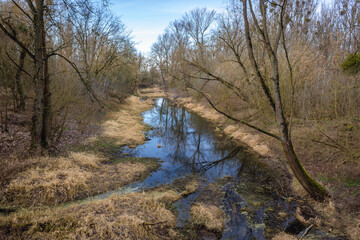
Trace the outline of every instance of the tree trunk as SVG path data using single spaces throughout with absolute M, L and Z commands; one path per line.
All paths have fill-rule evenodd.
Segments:
M 159 67 L 160 69 L 160 73 L 162 80 L 164 86 L 167 91 L 168 87 L 165 79 L 164 73 L 161 67 Z
M 42 147 L 44 148 L 48 148 L 49 146 L 50 137 L 51 133 L 51 122 L 52 118 L 51 99 L 50 85 L 50 81 L 48 73 L 48 59 L 46 47 L 46 43 L 45 28 L 43 23 L 42 28 L 42 47 L 43 71 L 42 78 L 43 86 L 44 108 L 43 120 L 42 141 Z
M 20 77 L 21 77 L 21 72 L 24 66 L 24 63 L 26 55 L 26 51 L 23 49 L 22 49 L 20 54 L 19 61 L 19 67 L 17 70 L 15 79 L 16 83 L 17 92 L 19 96 L 19 103 L 18 108 L 23 111 L 25 110 L 25 99 L 23 90 Z
M 13 110 L 16 112 L 16 109 L 18 104 L 17 101 L 18 103 L 17 96 L 15 86 L 15 84 L 12 80 L 10 83 L 10 86 L 12 97 Z
M 5 86 L 5 112 L 4 127 L 4 132 L 8 132 L 8 87 L 6 83 Z
M 300 162 L 295 152 L 291 138 L 288 131 L 288 126 L 284 114 L 281 97 L 279 71 L 278 67 L 277 50 L 278 42 L 280 39 L 279 34 L 273 48 L 269 40 L 265 22 L 266 20 L 265 11 L 262 12 L 263 21 L 262 23 L 263 29 L 261 30 L 254 13 L 252 12 L 252 14 L 255 26 L 261 36 L 270 60 L 272 73 L 273 86 L 274 94 L 274 98 L 272 98 L 268 88 L 265 84 L 265 82 L 261 74 L 256 60 L 253 53 L 253 47 L 251 43 L 251 37 L 249 29 L 249 23 L 247 15 L 247 0 L 243 0 L 243 14 L 245 29 L 245 38 L 247 43 L 248 53 L 253 68 L 261 84 L 265 85 L 262 90 L 268 99 L 270 104 L 273 108 L 276 119 L 278 128 L 280 133 L 280 137 L 284 153 L 288 163 L 294 174 L 297 179 L 307 192 L 315 199 L 321 201 L 328 197 L 327 191 L 308 174 Z M 264 3 L 260 0 L 260 7 Z M 251 5 L 250 6 L 250 11 L 252 11 Z M 282 17 L 281 15 L 280 21 L 282 21 Z M 286 5 L 286 2 L 282 3 Z M 283 27 L 281 24 L 279 27 Z
M 36 0 L 36 11 L 34 17 L 34 31 L 35 39 L 34 43 L 35 47 L 35 66 L 36 74 L 34 79 L 35 95 L 34 107 L 33 124 L 32 132 L 31 149 L 34 154 L 44 154 L 46 150 L 45 148 L 48 147 L 48 139 L 50 127 L 50 117 L 49 113 L 50 109 L 50 103 L 49 80 L 47 70 L 47 58 L 45 40 L 44 13 L 44 0 Z
M 288 125 L 284 116 L 283 108 L 280 89 L 279 79 L 278 62 L 277 58 L 274 54 L 272 57 L 272 67 L 274 86 L 274 97 L 276 109 L 276 117 L 277 123 L 280 133 L 283 150 L 288 163 L 296 178 L 304 188 L 313 198 L 317 200 L 322 201 L 329 196 L 326 190 L 310 176 L 302 165 L 298 158 L 294 149 L 293 145 L 288 129 Z

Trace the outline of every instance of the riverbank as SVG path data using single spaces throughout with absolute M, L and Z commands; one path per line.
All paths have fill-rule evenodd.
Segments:
M 241 144 L 245 144 L 251 148 L 253 152 L 257 154 L 262 161 L 272 168 L 277 174 L 281 185 L 285 186 L 292 186 L 288 189 L 284 189 L 284 197 L 295 199 L 300 205 L 297 218 L 306 226 L 310 226 L 340 235 L 346 234 L 350 239 L 358 239 L 360 236 L 360 216 L 358 202 L 357 200 L 360 194 L 360 184 L 358 180 L 360 166 L 358 161 L 338 149 L 326 147 L 325 144 L 315 144 L 316 138 L 322 138 L 323 141 L 324 136 L 319 136 L 316 131 L 318 127 L 310 123 L 304 124 L 298 124 L 293 127 L 293 138 L 300 157 L 306 170 L 327 188 L 333 197 L 329 201 L 321 203 L 315 201 L 311 199 L 292 176 L 285 163 L 281 149 L 281 146 L 270 138 L 238 124 L 233 124 L 214 110 L 204 101 L 197 101 L 189 95 L 180 94 L 174 91 L 166 92 L 167 97 L 171 99 L 180 106 L 183 106 L 190 111 L 194 112 L 216 125 L 219 134 L 224 134 L 237 141 Z M 166 94 L 157 88 L 144 90 L 142 94 L 147 95 Z M 283 233 L 276 239 L 288 239 L 292 236 Z M 331 127 L 332 122 L 328 122 L 326 127 Z M 355 138 L 350 144 L 357 144 Z M 274 127 L 273 131 L 277 131 Z
M 169 95 L 155 88 L 141 90 L 137 96 L 130 96 L 117 111 L 108 114 L 100 126 L 101 131 L 73 148 L 61 157 L 53 157 L 25 160 L 33 162 L 28 169 L 16 172 L 5 187 L 3 200 L 1 204 L 0 227 L 0 239 L 22 239 L 26 238 L 55 239 L 81 238 L 100 239 L 106 238 L 133 239 L 195 239 L 206 236 L 210 239 L 219 239 L 230 221 L 229 216 L 234 211 L 234 219 L 243 219 L 242 224 L 231 224 L 247 230 L 254 229 L 276 239 L 295 239 L 294 235 L 278 232 L 285 227 L 277 225 L 291 218 L 294 212 L 293 206 L 298 206 L 296 215 L 305 227 L 313 225 L 313 229 L 320 229 L 337 234 L 339 229 L 328 230 L 334 225 L 326 223 L 321 215 L 307 204 L 310 200 L 305 197 L 294 194 L 289 187 L 292 179 L 273 145 L 265 140 L 258 142 L 244 133 L 231 135 L 240 129 L 215 114 L 205 105 L 197 104 L 187 97 L 180 97 L 174 93 Z M 159 165 L 156 159 L 118 156 L 120 146 L 134 147 L 144 143 L 148 140 L 142 132 L 150 128 L 144 123 L 140 113 L 153 107 L 153 98 L 166 97 L 174 100 L 168 105 L 179 104 L 190 104 L 186 107 L 217 125 L 216 133 L 220 139 L 236 139 L 234 136 L 242 136 L 256 147 L 248 153 L 258 158 L 245 157 L 241 164 L 242 171 L 236 176 L 242 184 L 234 182 L 232 178 L 217 179 L 214 183 L 200 187 L 201 183 L 197 177 L 176 178 L 174 182 L 153 188 L 149 187 L 143 192 L 128 193 L 121 195 L 114 194 L 107 198 L 82 199 L 144 179 L 149 173 L 158 169 Z M 184 216 L 178 211 L 188 204 L 188 220 L 183 227 L 178 226 Z M 291 226 L 299 222 L 293 220 L 287 225 Z M 163 149 L 157 143 L 154 149 Z M 266 163 L 268 170 L 262 166 L 262 162 Z M 159 132 L 158 127 L 149 131 Z M 259 223 L 258 216 L 264 216 Z M 237 138 L 239 144 L 243 144 L 241 140 Z M 314 236 L 311 232 L 307 235 Z M 275 172 L 277 177 L 273 178 Z
M 122 157 L 118 155 L 121 146 L 132 147 L 145 143 L 146 139 L 143 132 L 149 128 L 143 121 L 141 113 L 153 107 L 153 99 L 164 95 L 155 93 L 151 96 L 130 97 L 120 106 L 118 111 L 108 113 L 99 127 L 101 131 L 97 134 L 87 138 L 83 143 L 72 147 L 70 151 L 56 157 L 29 158 L 24 160 L 28 167 L 17 169 L 13 176 L 8 176 L 8 184 L 3 186 L 3 193 L 0 209 L 0 239 L 70 239 L 74 238 L 107 239 L 190 239 L 194 237 L 206 235 L 213 239 L 217 239 L 221 234 L 224 227 L 223 212 L 218 206 L 220 201 L 220 184 L 212 185 L 206 192 L 212 194 L 212 201 L 217 198 L 217 204 L 206 201 L 198 201 L 191 209 L 193 224 L 187 225 L 179 231 L 177 224 L 178 208 L 174 204 L 180 200 L 187 197 L 197 191 L 199 180 L 195 177 L 176 178 L 171 184 L 164 184 L 154 188 L 148 188 L 143 192 L 133 192 L 122 194 L 111 194 L 104 197 L 98 194 L 142 180 L 159 167 L 158 159 L 130 157 Z M 143 97 L 149 99 L 141 101 Z
M 59 239 L 81 237 L 110 238 L 122 236 L 139 239 L 170 234 L 164 229 L 173 224 L 175 218 L 172 213 L 165 208 L 165 201 L 155 193 L 151 195 L 139 193 L 129 194 L 122 196 L 114 196 L 107 199 L 82 202 L 71 202 L 75 200 L 82 199 L 144 179 L 151 172 L 156 170 L 160 165 L 157 159 L 141 158 L 125 158 L 117 157 L 116 153 L 121 146 L 136 146 L 145 142 L 145 137 L 142 132 L 148 127 L 142 123 L 141 113 L 153 107 L 153 100 L 141 101 L 140 97 L 130 96 L 116 111 L 108 113 L 100 125 L 98 133 L 91 136 L 80 144 L 70 147 L 68 151 L 58 156 L 17 159 L 2 159 L 2 178 L 0 212 L 0 239 L 22 239 L 26 238 Z M 151 227 L 153 222 L 157 227 Z

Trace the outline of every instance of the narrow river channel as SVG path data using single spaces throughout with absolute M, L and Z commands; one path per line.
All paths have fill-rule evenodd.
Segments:
M 121 158 L 126 156 L 155 158 L 160 159 L 161 167 L 156 171 L 150 174 L 145 180 L 96 196 L 95 198 L 105 198 L 115 194 L 124 194 L 130 192 L 142 191 L 165 184 L 171 184 L 174 180 L 188 176 L 194 176 L 201 180 L 196 192 L 180 200 L 174 204 L 177 210 L 177 228 L 185 228 L 190 218 L 190 210 L 191 206 L 201 194 L 206 194 L 205 190 L 208 185 L 222 179 L 228 179 L 222 182 L 222 189 L 223 193 L 221 207 L 225 214 L 225 228 L 222 234 L 222 239 L 264 239 L 280 231 L 285 231 L 300 236 L 306 227 L 294 218 L 296 203 L 289 201 L 275 191 L 273 173 L 248 152 L 245 147 L 241 147 L 215 131 L 215 126 L 195 114 L 173 104 L 170 100 L 163 98 L 155 99 L 155 104 L 152 109 L 143 113 L 144 123 L 150 126 L 150 130 L 146 131 L 147 142 L 135 148 L 124 147 L 118 154 Z

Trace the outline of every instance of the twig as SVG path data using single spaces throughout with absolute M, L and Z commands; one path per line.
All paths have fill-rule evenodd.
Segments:
M 305 231 L 299 239 L 300 240 L 301 240 L 306 236 L 309 231 L 313 226 L 313 224 L 312 224 L 308 227 L 307 227 Z

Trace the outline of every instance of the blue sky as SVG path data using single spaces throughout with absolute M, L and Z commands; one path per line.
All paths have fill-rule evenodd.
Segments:
M 111 4 L 111 9 L 116 15 L 120 16 L 122 21 L 132 33 L 133 38 L 136 43 L 136 48 L 140 51 L 145 54 L 151 50 L 151 46 L 156 40 L 158 35 L 161 34 L 171 21 L 178 19 L 187 12 L 188 12 L 197 7 L 205 7 L 219 11 L 224 11 L 226 4 L 226 0 L 110 0 Z M 323 1 L 328 4 L 333 0 L 320 0 L 321 3 Z
M 120 16 L 122 21 L 132 33 L 133 39 L 137 43 L 136 48 L 143 53 L 150 51 L 152 45 L 156 40 L 158 35 L 161 34 L 171 21 L 179 18 L 187 12 L 197 7 L 206 7 L 209 9 L 222 10 L 225 6 L 224 0 L 110 0 L 112 4 L 111 9 L 116 15 Z

